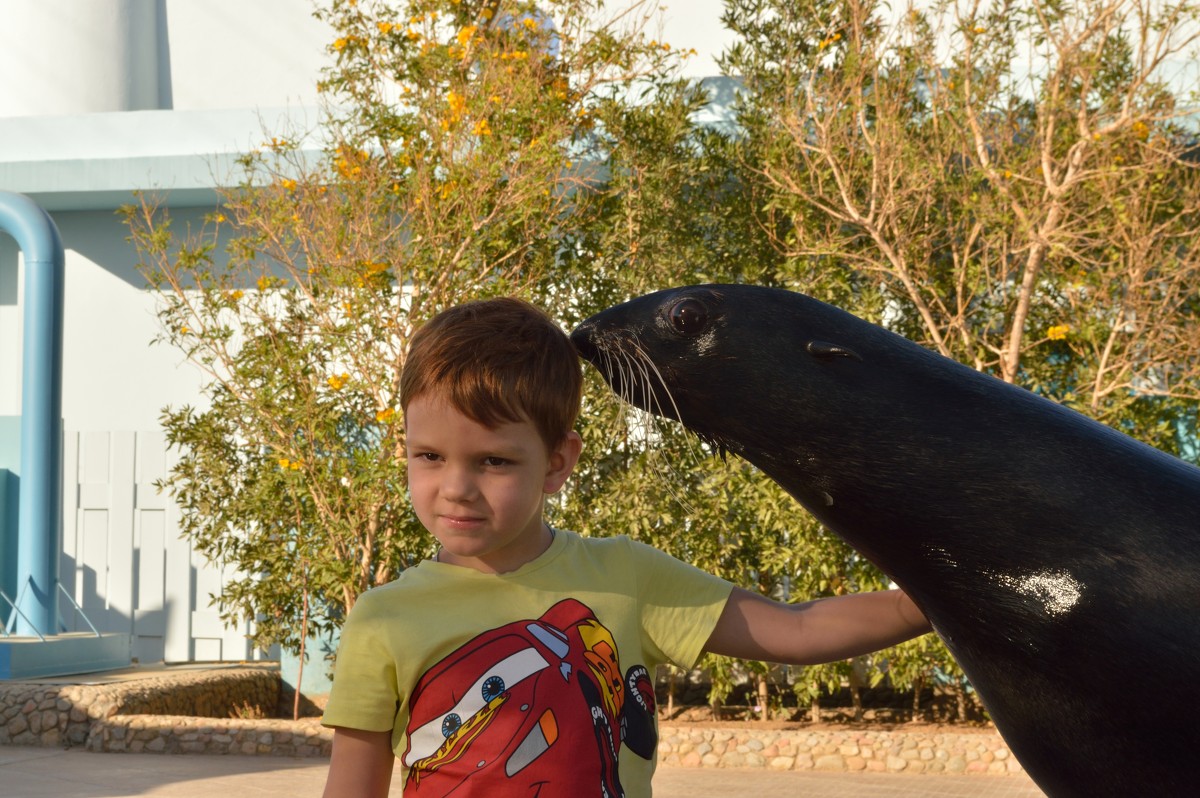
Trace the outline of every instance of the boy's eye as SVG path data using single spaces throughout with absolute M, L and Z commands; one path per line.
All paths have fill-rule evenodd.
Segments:
M 492 456 L 484 459 L 484 464 L 488 466 L 501 466 L 509 464 L 510 461 L 501 457 Z

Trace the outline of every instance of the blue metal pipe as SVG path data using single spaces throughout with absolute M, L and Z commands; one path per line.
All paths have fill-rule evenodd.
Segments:
M 64 251 L 58 230 L 48 213 L 24 195 L 0 191 L 0 232 L 10 233 L 24 254 L 25 270 L 23 357 L 18 524 L 18 635 L 53 634 L 57 631 L 57 573 L 61 519 L 61 429 Z

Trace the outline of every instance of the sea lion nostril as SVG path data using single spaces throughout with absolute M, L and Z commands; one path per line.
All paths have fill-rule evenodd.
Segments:
M 597 348 L 593 339 L 594 327 L 586 322 L 570 333 L 569 339 L 581 357 L 589 361 L 593 361 L 598 353 Z

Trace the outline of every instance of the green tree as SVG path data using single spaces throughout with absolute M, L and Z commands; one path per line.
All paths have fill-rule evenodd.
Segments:
M 1175 69 L 1194 57 L 1200 11 L 1195 4 L 1102 0 L 1060 3 L 1041 0 L 941 0 L 922 10 L 854 0 L 728 0 L 724 20 L 739 36 L 722 63 L 746 85 L 738 117 L 744 136 L 742 173 L 758 184 L 755 211 L 781 257 L 780 283 L 849 309 L 973 367 L 1053 398 L 1169 451 L 1181 452 L 1180 428 L 1195 434 L 1194 402 L 1200 387 L 1200 233 L 1200 169 L 1196 160 L 1195 85 L 1179 86 Z M 961 679 L 948 653 L 923 645 L 900 647 L 884 656 L 898 686 L 917 685 L 936 671 Z
M 409 510 L 396 391 L 412 329 L 438 310 L 468 299 L 500 294 L 522 294 L 565 316 L 579 313 L 577 296 L 589 297 L 587 242 L 605 207 L 606 193 L 588 159 L 596 157 L 595 110 L 631 96 L 639 80 L 669 69 L 680 57 L 642 34 L 647 15 L 639 4 L 606 17 L 598 0 L 527 2 L 426 0 L 398 3 L 335 0 L 316 14 L 330 25 L 333 62 L 319 85 L 329 102 L 317 132 L 270 131 L 262 148 L 243 159 L 244 175 L 201 229 L 176 231 L 168 212 L 149 199 L 125 212 L 148 277 L 159 294 L 163 342 L 179 348 L 206 373 L 205 406 L 167 408 L 161 420 L 181 459 L 162 485 L 180 504 L 184 532 L 199 551 L 234 574 L 216 601 L 226 621 L 255 621 L 254 643 L 303 646 L 304 631 L 334 628 L 359 594 L 432 553 L 432 543 Z
M 1200 267 L 1195 240 L 1200 203 L 1194 120 L 1196 86 L 1171 83 L 1197 43 L 1200 8 L 1191 3 L 1146 4 L 1130 0 L 944 2 L 888 20 L 884 4 L 831 1 L 788 3 L 730 0 L 727 21 L 743 35 L 725 65 L 743 75 L 750 90 L 743 118 L 760 154 L 759 175 L 773 191 L 771 206 L 792 220 L 776 244 L 790 257 L 790 283 L 836 299 L 945 354 L 1008 381 L 1030 387 L 1172 451 L 1179 451 L 1172 422 L 1197 395 L 1200 370 L 1196 289 Z

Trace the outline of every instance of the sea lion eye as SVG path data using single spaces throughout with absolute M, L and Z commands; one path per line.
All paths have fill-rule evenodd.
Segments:
M 667 317 L 675 331 L 683 335 L 690 336 L 698 334 L 707 327 L 708 315 L 706 307 L 697 300 L 688 298 L 679 301 L 668 310 Z

